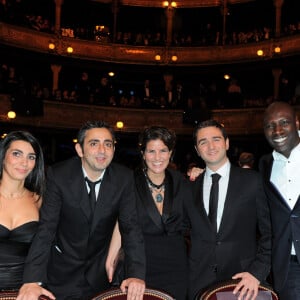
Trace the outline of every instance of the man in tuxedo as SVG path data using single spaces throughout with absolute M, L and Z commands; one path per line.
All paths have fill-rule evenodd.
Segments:
M 240 168 L 231 164 L 227 156 L 227 151 L 229 147 L 229 140 L 224 127 L 213 119 L 198 123 L 194 132 L 195 148 L 198 154 L 204 161 L 206 165 L 205 171 L 192 183 L 193 195 L 193 201 L 187 207 L 191 229 L 190 233 L 191 243 L 189 266 L 190 270 L 189 298 L 193 300 L 198 291 L 200 293 L 208 287 L 222 281 L 234 279 L 240 280 L 233 293 L 238 294 L 238 299 L 255 299 L 260 283 L 265 280 L 270 271 L 271 233 L 269 211 L 261 180 L 259 173 L 253 170 Z M 213 217 L 213 208 L 210 198 L 213 174 L 218 174 L 218 192 L 216 196 L 215 214 Z
M 300 178 L 299 174 L 300 162 L 300 143 L 298 128 L 299 128 L 298 119 L 292 106 L 284 102 L 273 102 L 266 110 L 264 116 L 264 130 L 265 136 L 268 142 L 273 149 L 273 152 L 263 156 L 260 160 L 259 167 L 263 177 L 265 191 L 269 202 L 272 224 L 273 241 L 272 248 L 272 272 L 274 287 L 278 294 L 280 299 L 287 300 L 291 300 L 300 299 L 300 228 L 300 199 L 299 194 Z
M 126 278 L 121 285 L 121 289 L 127 292 L 127 299 L 137 299 L 142 300 L 145 286 L 144 280 L 145 274 L 145 259 L 143 238 L 137 220 L 133 176 L 132 171 L 116 163 L 112 162 L 115 149 L 115 137 L 113 129 L 103 121 L 95 121 L 85 123 L 78 133 L 78 141 L 75 147 L 78 156 L 49 167 L 47 177 L 46 190 L 40 214 L 40 225 L 32 244 L 26 263 L 24 275 L 24 283 L 18 295 L 18 300 L 38 299 L 39 295 L 44 294 L 54 299 L 89 299 L 96 294 L 110 287 L 105 270 L 105 263 L 113 229 L 118 219 L 126 261 Z M 92 192 L 96 194 L 95 199 L 89 199 Z M 90 186 L 89 181 L 96 183 L 94 187 Z

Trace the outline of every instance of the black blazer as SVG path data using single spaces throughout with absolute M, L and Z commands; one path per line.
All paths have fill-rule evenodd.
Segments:
M 249 272 L 262 282 L 266 278 L 270 270 L 271 234 L 269 211 L 265 195 L 263 190 L 260 176 L 258 172 L 251 170 L 238 167 L 231 165 L 229 179 L 228 188 L 221 223 L 217 235 L 214 234 L 213 230 L 204 207 L 203 198 L 203 183 L 204 173 L 200 175 L 193 184 L 194 201 L 189 205 L 188 209 L 191 225 L 191 246 L 189 266 L 190 268 L 190 283 L 189 292 L 192 300 L 197 292 L 216 282 L 230 279 L 236 273 L 245 271 Z M 257 227 L 259 231 L 260 238 L 257 238 Z
M 272 232 L 273 236 L 272 243 L 272 272 L 275 290 L 280 292 L 286 281 L 290 260 L 291 246 L 293 240 L 298 260 L 300 260 L 300 196 L 298 199 L 292 211 L 283 197 L 279 192 L 276 187 L 272 184 L 270 180 L 273 163 L 273 154 L 269 154 L 264 156 L 260 159 L 259 168 L 263 178 L 264 188 L 266 193 L 270 208 L 272 227 Z
M 137 201 L 138 215 L 142 229 L 143 234 L 148 235 L 166 235 L 171 236 L 177 235 L 183 237 L 186 232 L 186 214 L 184 208 L 184 202 L 191 201 L 192 197 L 190 186 L 186 179 L 184 178 L 183 174 L 178 171 L 167 169 L 165 183 L 166 187 L 165 192 L 162 217 L 159 213 L 154 202 L 150 191 L 147 185 L 143 172 L 140 168 L 135 171 L 135 180 L 137 196 Z
M 34 239 L 26 264 L 24 276 L 24 282 L 46 282 L 49 289 L 58 297 L 64 296 L 68 293 L 80 292 L 79 282 L 87 281 L 96 292 L 104 290 L 109 287 L 105 270 L 105 263 L 112 233 L 116 222 L 118 219 L 123 239 L 123 245 L 126 257 L 128 277 L 145 278 L 145 262 L 143 236 L 137 223 L 136 204 L 132 171 L 123 166 L 113 163 L 107 168 L 103 178 L 93 218 L 91 218 L 88 202 L 88 194 L 82 170 L 81 160 L 77 157 L 49 167 L 47 177 L 47 187 L 41 211 L 39 229 Z

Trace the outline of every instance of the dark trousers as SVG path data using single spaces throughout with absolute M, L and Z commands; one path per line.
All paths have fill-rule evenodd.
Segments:
M 47 289 L 52 292 L 55 296 L 57 300 L 89 300 L 96 296 L 96 295 L 100 293 L 100 291 L 95 291 L 84 278 L 81 281 L 77 282 L 76 289 L 77 290 L 73 290 L 69 287 L 63 287 L 65 288 L 60 287 L 59 290 L 57 287 L 49 285 L 45 287 Z
M 278 294 L 280 300 L 300 300 L 300 265 L 296 258 L 296 256 L 292 256 L 290 262 L 290 264 L 287 279 L 285 284 L 283 288 Z

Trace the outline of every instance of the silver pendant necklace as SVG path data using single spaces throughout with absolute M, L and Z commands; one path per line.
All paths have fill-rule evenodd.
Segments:
M 158 191 L 155 187 L 152 187 L 150 183 L 149 185 L 148 183 L 148 186 L 154 198 L 157 203 L 162 203 L 164 198 L 163 195 L 163 193 L 165 189 L 164 183 Z M 156 195 L 154 195 L 154 193 L 155 191 Z
M 164 194 L 165 188 L 165 181 L 164 181 L 159 185 L 154 184 L 151 180 L 146 172 L 147 171 L 144 171 L 144 175 L 145 175 L 148 186 L 154 198 L 157 203 L 162 203 L 164 199 L 163 192 Z M 153 194 L 156 193 L 156 195 Z

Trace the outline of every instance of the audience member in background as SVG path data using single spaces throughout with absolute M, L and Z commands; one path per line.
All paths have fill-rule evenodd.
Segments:
M 272 224 L 273 241 L 272 248 L 272 271 L 274 287 L 282 300 L 291 300 L 300 299 L 300 246 L 299 242 L 300 238 L 300 199 L 299 195 L 300 179 L 299 173 L 300 165 L 300 143 L 298 128 L 298 119 L 295 111 L 287 102 L 273 102 L 266 110 L 264 116 L 264 130 L 265 136 L 268 142 L 273 149 L 273 152 L 262 157 L 259 164 L 259 168 L 263 176 L 265 189 L 269 202 Z
M 291 104 L 293 99 L 294 94 L 293 91 L 291 84 L 287 76 L 282 76 L 279 86 L 279 98 L 280 100 Z
M 99 84 L 95 87 L 94 94 L 94 104 L 99 105 L 104 105 L 108 106 L 110 104 L 110 100 L 113 95 L 113 93 L 109 80 L 107 76 L 102 76 L 100 80 L 100 84 Z
M 98 293 L 110 287 L 106 274 L 105 262 L 113 230 L 117 220 L 120 226 L 125 255 L 128 265 L 126 275 L 127 279 L 122 282 L 121 287 L 122 291 L 127 293 L 127 299 L 142 300 L 144 291 L 145 261 L 143 236 L 137 222 L 136 201 L 132 171 L 124 166 L 112 162 L 115 150 L 115 135 L 113 130 L 107 123 L 100 121 L 84 123 L 78 134 L 78 142 L 75 147 L 78 156 L 48 167 L 46 189 L 40 216 L 40 224 L 27 258 L 24 273 L 24 284 L 19 292 L 17 300 L 36 300 L 42 294 L 54 296 L 37 283 L 42 283 L 54 294 L 57 299 L 89 299 Z
M 243 100 L 242 91 L 240 86 L 235 78 L 233 78 L 230 82 L 228 87 L 227 94 L 227 99 L 225 99 L 225 108 L 239 108 L 243 107 Z
M 147 108 L 152 108 L 156 107 L 155 103 L 155 99 L 157 96 L 157 94 L 153 85 L 150 79 L 146 79 L 141 89 L 138 93 L 138 95 L 141 99 L 142 103 L 143 106 Z
M 253 169 L 255 160 L 253 154 L 248 152 L 242 152 L 239 157 L 238 161 L 238 165 L 243 168 L 246 168 Z
M 39 216 L 39 209 L 41 205 L 44 185 L 44 162 L 42 150 L 36 138 L 29 133 L 24 131 L 15 131 L 8 134 L 0 143 L 0 290 L 19 289 L 23 281 L 23 275 L 24 263 L 33 238 L 38 228 Z
M 205 99 L 197 96 L 192 96 L 187 99 L 187 106 L 183 114 L 183 123 L 185 123 L 190 124 L 194 126 L 201 121 L 209 119 L 211 116 L 211 112 L 209 108 L 207 106 Z
M 137 204 L 139 221 L 141 225 L 145 241 L 146 257 L 146 286 L 159 289 L 170 294 L 178 300 L 185 300 L 187 289 L 187 246 L 185 240 L 183 222 L 185 216 L 183 206 L 185 201 L 191 201 L 191 191 L 188 183 L 182 174 L 178 171 L 168 168 L 175 146 L 175 134 L 169 130 L 163 127 L 151 127 L 144 130 L 140 137 L 139 144 L 143 160 L 141 165 L 135 172 L 135 187 L 138 200 Z M 120 235 L 118 239 L 119 244 L 115 243 L 115 250 L 111 249 L 114 255 L 109 255 L 107 264 L 113 266 L 115 260 L 115 256 L 121 246 Z M 112 273 L 108 276 L 112 279 Z M 115 242 L 116 238 L 111 242 Z
M 88 72 L 82 72 L 76 88 L 76 90 L 78 97 L 77 99 L 78 103 L 84 104 L 88 104 L 90 99 L 91 87 L 91 85 Z
M 181 81 L 178 81 L 175 88 L 173 97 L 174 101 L 174 107 L 180 109 L 184 109 L 186 105 L 186 101 L 187 101 L 184 88 L 183 89 L 183 85 Z
M 271 256 L 271 226 L 267 202 L 259 173 L 253 170 L 243 169 L 230 163 L 226 153 L 229 148 L 229 140 L 225 128 L 213 119 L 199 123 L 196 127 L 194 133 L 194 139 L 196 151 L 206 164 L 205 170 L 192 184 L 194 197 L 193 201 L 189 201 L 187 213 L 190 219 L 191 227 L 191 245 L 189 261 L 189 299 L 195 299 L 197 292 L 202 292 L 210 286 L 219 282 L 234 279 L 240 280 L 233 293 L 237 295 L 237 299 L 255 299 L 258 293 L 259 284 L 264 281 L 270 272 Z M 219 177 L 219 191 L 215 199 L 217 203 L 213 206 L 210 197 L 210 193 L 213 177 Z

